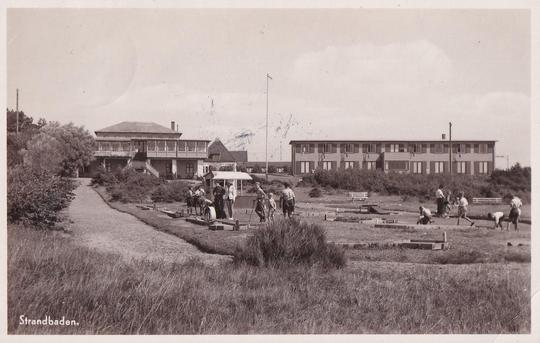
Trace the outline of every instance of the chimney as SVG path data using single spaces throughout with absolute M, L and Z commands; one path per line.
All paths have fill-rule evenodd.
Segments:
M 443 133 L 442 136 L 442 140 L 445 140 L 446 138 L 446 134 Z
M 173 121 L 171 121 L 171 127 L 170 125 L 171 129 L 172 130 L 174 131 L 175 129 L 175 122 Z

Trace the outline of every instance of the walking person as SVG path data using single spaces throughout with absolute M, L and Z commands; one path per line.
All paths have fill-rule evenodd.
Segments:
M 440 183 L 439 187 L 436 192 L 437 215 L 438 217 L 442 217 L 443 215 L 444 209 L 445 195 L 444 197 L 443 187 L 445 187 L 441 184 Z
M 265 203 L 266 195 L 264 191 L 261 187 L 259 182 L 254 183 L 256 187 L 257 199 L 256 197 L 255 211 L 259 217 L 261 223 L 266 221 L 265 208 Z
M 269 222 L 273 222 L 274 220 L 274 214 L 276 210 L 277 206 L 277 205 L 273 197 L 273 193 L 269 193 L 268 196 L 268 218 Z
M 228 181 L 227 180 L 226 185 L 225 195 L 224 195 L 230 220 L 234 220 L 234 205 L 237 194 L 235 186 L 230 182 Z
M 491 212 L 487 214 L 488 219 L 493 220 L 494 222 L 494 228 L 492 229 L 497 229 L 497 227 L 500 227 L 501 231 L 503 230 L 503 226 L 502 223 L 505 218 L 504 213 L 499 211 L 497 212 Z M 507 227 L 507 232 L 508 230 L 508 225 Z
M 282 205 L 283 213 L 284 217 L 291 217 L 294 211 L 295 207 L 295 194 L 288 183 L 284 183 L 284 189 L 282 192 Z
M 514 225 L 515 231 L 518 231 L 518 224 L 521 213 L 522 202 L 520 198 L 514 195 L 512 195 L 512 199 L 510 203 L 510 206 L 509 221 L 507 225 L 507 229 L 508 231 L 509 227 L 511 221 Z
M 222 184 L 217 183 L 213 190 L 214 201 L 214 205 L 216 213 L 216 218 L 219 219 L 225 219 L 226 217 L 224 209 L 224 201 L 225 189 L 220 185 Z
M 464 196 L 464 192 L 460 192 L 459 194 L 458 207 L 458 216 L 457 225 L 459 225 L 461 217 L 470 223 L 470 226 L 474 226 L 475 223 L 469 218 L 467 217 L 468 207 L 468 202 L 466 198 Z

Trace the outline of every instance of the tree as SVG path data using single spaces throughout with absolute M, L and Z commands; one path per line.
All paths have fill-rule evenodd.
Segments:
M 7 143 L 7 164 L 10 168 L 23 163 L 22 155 L 19 153 L 27 147 L 27 142 L 31 140 L 33 136 L 39 133 L 39 129 L 43 123 L 47 122 L 41 118 L 37 125 L 33 123 L 33 118 L 26 116 L 24 112 L 19 111 L 19 131 L 17 134 L 17 115 L 16 111 L 7 109 L 6 115 Z
M 24 165 L 30 169 L 37 172 L 42 170 L 54 175 L 59 174 L 62 168 L 63 155 L 62 154 L 63 148 L 61 143 L 55 138 L 47 134 L 42 132 L 31 139 L 27 144 L 27 149 L 22 150 L 21 154 L 22 154 Z
M 268 173 L 276 173 L 277 171 L 276 167 L 272 165 L 269 165 L 268 168 Z
M 51 122 L 41 128 L 42 132 L 56 138 L 61 144 L 61 151 L 63 158 L 61 165 L 60 175 L 65 176 L 73 176 L 81 168 L 90 164 L 90 162 L 94 159 L 95 141 L 89 132 L 83 127 L 78 127 L 71 123 L 60 126 L 60 124 L 56 122 Z
M 262 171 L 261 167 L 257 164 L 255 164 L 252 169 L 252 172 L 255 173 L 262 173 Z

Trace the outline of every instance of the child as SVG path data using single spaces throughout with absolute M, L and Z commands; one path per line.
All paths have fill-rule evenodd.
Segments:
M 500 227 L 502 232 L 503 228 L 502 223 L 505 217 L 503 212 L 495 212 L 491 213 L 491 212 L 487 214 L 488 219 L 489 219 L 494 221 L 494 229 L 497 229 L 497 227 Z M 508 232 L 508 228 L 507 226 L 507 230 Z
M 420 216 L 417 222 L 417 224 L 421 224 L 425 225 L 433 222 L 432 219 L 432 214 L 430 210 L 429 209 L 422 206 L 419 207 L 420 212 Z
M 191 215 L 192 213 L 193 215 L 194 199 L 194 194 L 191 186 L 189 186 L 188 189 L 186 196 L 187 213 Z
M 274 216 L 277 206 L 275 201 L 273 197 L 273 193 L 269 193 L 268 196 L 268 220 L 272 222 L 273 222 Z
M 462 218 L 466 220 L 470 223 L 470 226 L 474 226 L 474 222 L 469 218 L 467 216 L 468 206 L 468 202 L 466 198 L 464 196 L 464 192 L 460 192 L 459 194 L 458 207 L 458 215 L 457 226 L 458 224 L 459 226 L 460 218 Z

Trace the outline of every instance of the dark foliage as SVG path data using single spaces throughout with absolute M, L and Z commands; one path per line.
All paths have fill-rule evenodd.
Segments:
M 294 219 L 282 219 L 274 222 L 256 232 L 253 236 L 249 237 L 243 250 L 238 251 L 235 258 L 237 262 L 244 262 L 258 266 L 264 266 L 279 267 L 298 264 L 313 265 L 320 265 L 324 267 L 341 268 L 346 265 L 346 258 L 343 250 L 326 242 L 326 237 L 324 229 L 320 225 L 310 224 Z
M 431 198 L 439 184 L 443 184 L 445 188 L 455 194 L 461 191 L 465 191 L 467 197 L 500 197 L 509 198 L 510 194 L 516 194 L 526 202 L 530 201 L 531 180 L 530 175 L 530 168 L 523 168 L 517 165 L 506 171 L 495 170 L 490 177 L 463 175 L 454 175 L 451 179 L 446 175 L 431 174 L 427 175 L 390 173 L 385 173 L 378 171 L 343 169 L 327 171 L 318 169 L 314 174 L 303 177 L 298 186 L 316 186 L 329 187 L 357 191 L 365 191 L 391 195 L 412 196 L 422 199 Z
M 322 192 L 320 188 L 314 188 L 309 192 L 309 196 L 312 198 L 317 198 L 322 197 Z
M 165 183 L 160 185 L 152 192 L 151 199 L 156 202 L 179 202 L 184 201 L 186 192 L 187 192 L 188 184 L 184 182 L 180 181 L 176 181 Z
M 68 206 L 73 197 L 74 184 L 71 180 L 47 173 L 47 172 L 34 170 L 20 166 L 8 169 L 7 185 L 8 187 L 7 191 L 8 219 L 12 223 L 21 221 L 30 223 L 34 226 L 39 228 L 50 227 L 61 220 L 60 211 Z
M 145 200 L 149 200 L 149 196 L 156 187 L 160 186 L 161 181 L 153 176 L 148 174 L 140 173 L 132 169 L 126 169 L 117 172 L 114 176 L 114 183 L 108 185 L 107 190 L 111 196 L 111 201 L 132 202 L 140 202 Z

